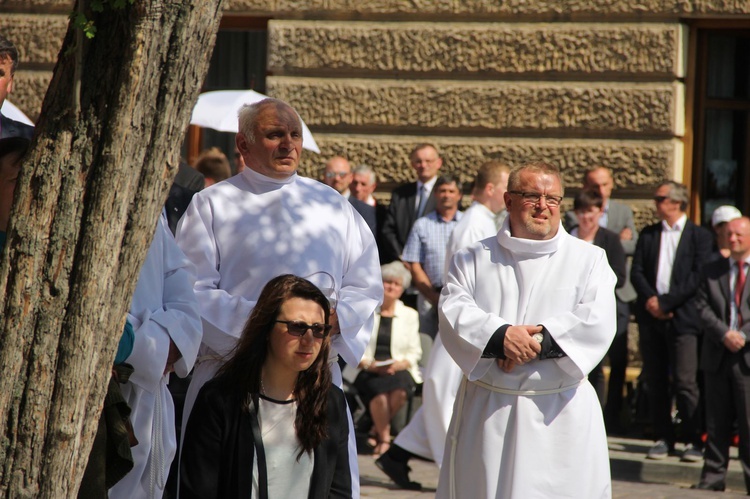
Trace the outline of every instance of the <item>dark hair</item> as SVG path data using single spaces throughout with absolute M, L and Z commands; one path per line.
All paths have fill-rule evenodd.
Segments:
M 307 280 L 290 274 L 285 274 L 272 279 L 265 285 L 234 349 L 228 355 L 228 360 L 219 370 L 218 375 L 224 384 L 244 400 L 251 394 L 259 393 L 260 387 L 261 370 L 267 358 L 268 348 L 268 338 L 274 328 L 276 320 L 284 303 L 291 298 L 296 297 L 314 301 L 323 308 L 326 325 L 330 317 L 330 305 L 328 299 L 317 287 Z M 318 356 L 308 369 L 299 373 L 294 390 L 297 408 L 294 426 L 301 448 L 298 458 L 305 452 L 311 453 L 327 436 L 327 399 L 332 381 L 328 360 L 330 349 L 330 336 L 323 340 Z
M 18 63 L 19 58 L 17 49 L 12 42 L 2 35 L 0 35 L 0 59 L 5 59 L 3 58 L 8 57 L 12 60 L 11 71 L 11 75 L 13 75 L 17 69 Z
M 30 143 L 28 139 L 21 137 L 8 137 L 6 138 L 0 139 L 0 159 L 1 159 L 10 154 L 17 153 L 23 157 L 28 150 Z
M 434 185 L 433 190 L 436 194 L 438 188 L 443 185 L 448 184 L 455 183 L 456 186 L 459 192 L 462 192 L 462 183 L 458 177 L 451 174 L 445 174 L 438 177 Z
M 596 191 L 584 189 L 575 196 L 574 201 L 574 211 L 584 211 L 594 207 L 603 208 L 604 202 L 603 197 Z

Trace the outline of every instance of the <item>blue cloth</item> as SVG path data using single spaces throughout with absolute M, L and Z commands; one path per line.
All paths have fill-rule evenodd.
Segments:
M 435 211 L 434 211 L 418 219 L 412 228 L 403 251 L 402 259 L 407 262 L 417 262 L 421 264 L 432 285 L 436 287 L 442 287 L 444 283 L 444 269 L 447 245 L 451 234 L 458 222 L 462 217 L 463 213 L 458 211 L 452 220 L 447 222 Z
M 126 323 L 124 327 L 123 333 L 119 342 L 114 364 L 117 365 L 122 363 L 129 357 L 132 352 L 135 338 L 133 328 L 130 322 L 126 320 Z

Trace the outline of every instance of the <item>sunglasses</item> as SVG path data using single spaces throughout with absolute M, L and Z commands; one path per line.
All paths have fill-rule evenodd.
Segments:
M 316 323 L 312 324 L 308 324 L 302 321 L 295 320 L 293 321 L 277 320 L 274 322 L 287 324 L 287 333 L 296 337 L 301 337 L 305 335 L 308 330 L 311 330 L 314 338 L 322 339 L 328 335 L 332 327 L 332 325 Z
M 661 203 L 669 199 L 667 196 L 654 196 L 654 198 L 653 198 L 656 203 Z

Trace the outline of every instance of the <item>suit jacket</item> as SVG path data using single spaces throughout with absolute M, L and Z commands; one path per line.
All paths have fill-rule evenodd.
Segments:
M 634 253 L 638 238 L 638 233 L 635 228 L 633 214 L 631 208 L 627 205 L 616 200 L 610 199 L 609 203 L 607 223 L 607 229 L 617 234 L 619 240 L 619 233 L 626 227 L 630 228 L 633 235 L 632 240 L 620 241 L 625 253 L 626 257 L 631 257 Z M 626 278 L 624 284 L 616 289 L 616 294 L 618 299 L 623 302 L 629 303 L 636 299 L 636 292 L 631 283 L 630 276 L 630 261 L 627 262 Z M 578 224 L 574 211 L 568 211 L 565 215 L 564 225 L 569 230 Z
M 705 229 L 696 225 L 692 221 L 687 220 L 677 248 L 670 280 L 670 292 L 659 296 L 656 290 L 656 281 L 660 248 L 662 227 L 661 222 L 648 226 L 642 231 L 635 251 L 631 273 L 631 281 L 638 294 L 635 310 L 636 320 L 645 327 L 658 321 L 645 308 L 645 301 L 652 296 L 658 295 L 660 307 L 666 313 L 673 312 L 674 316 L 671 320 L 677 334 L 700 334 L 701 328 L 695 302 L 702 268 L 712 257 L 711 249 L 712 239 L 711 234 Z
M 173 235 L 175 234 L 178 222 L 186 210 L 192 199 L 193 195 L 203 189 L 204 183 L 204 176 L 182 160 L 179 164 L 178 172 L 171 187 L 165 204 L 165 208 L 169 227 Z
M 617 278 L 616 289 L 618 289 L 625 285 L 627 275 L 626 258 L 618 233 L 602 228 L 598 229 L 594 239 L 593 244 L 604 249 L 610 266 L 614 272 Z
M 352 207 L 362 216 L 375 237 L 377 234 L 377 229 L 376 208 L 350 195 L 348 199 Z
M 410 231 L 417 218 L 416 210 L 417 190 L 417 183 L 413 182 L 399 187 L 393 190 L 390 203 L 381 232 L 382 246 L 381 260 L 385 263 L 400 259 Z M 429 213 L 435 209 L 434 191 L 430 193 L 423 214 Z
M 696 305 L 704 330 L 703 346 L 701 353 L 701 369 L 711 372 L 717 372 L 725 356 L 731 355 L 730 351 L 724 346 L 723 341 L 724 334 L 730 330 L 730 307 L 733 297 L 730 292 L 730 267 L 735 261 L 728 258 L 724 258 L 706 264 L 703 270 L 697 296 Z M 746 285 L 743 292 L 740 309 L 740 313 L 746 319 L 740 329 L 750 339 L 750 286 Z M 750 347 L 746 346 L 739 352 L 746 366 L 750 367 Z
M 34 131 L 34 127 L 11 119 L 1 114 L 0 115 L 0 138 L 19 137 L 25 138 L 31 140 Z
M 189 418 L 184 437 L 180 465 L 180 498 L 215 499 L 250 498 L 252 493 L 252 474 L 255 451 L 250 415 L 243 407 L 244 401 L 220 378 L 214 378 L 202 387 Z M 345 398 L 340 389 L 331 384 L 327 405 L 328 425 L 328 436 L 314 451 L 314 462 L 308 498 L 340 498 L 351 497 L 351 476 L 348 460 L 348 425 Z

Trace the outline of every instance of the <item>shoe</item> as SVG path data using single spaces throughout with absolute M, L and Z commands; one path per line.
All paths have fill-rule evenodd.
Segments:
M 408 474 L 411 470 L 407 464 L 394 460 L 391 456 L 384 452 L 375 462 L 376 466 L 382 471 L 397 485 L 401 488 L 407 490 L 421 490 L 421 483 L 410 481 Z
M 658 460 L 665 459 L 673 449 L 665 440 L 659 440 L 650 448 L 647 454 L 647 459 Z
M 718 491 L 725 491 L 725 483 L 723 482 L 705 483 L 707 482 L 700 482 L 697 484 L 691 485 L 691 489 L 705 490 Z
M 703 454 L 701 449 L 691 444 L 687 444 L 681 456 L 681 461 L 686 462 L 699 462 L 703 460 Z

